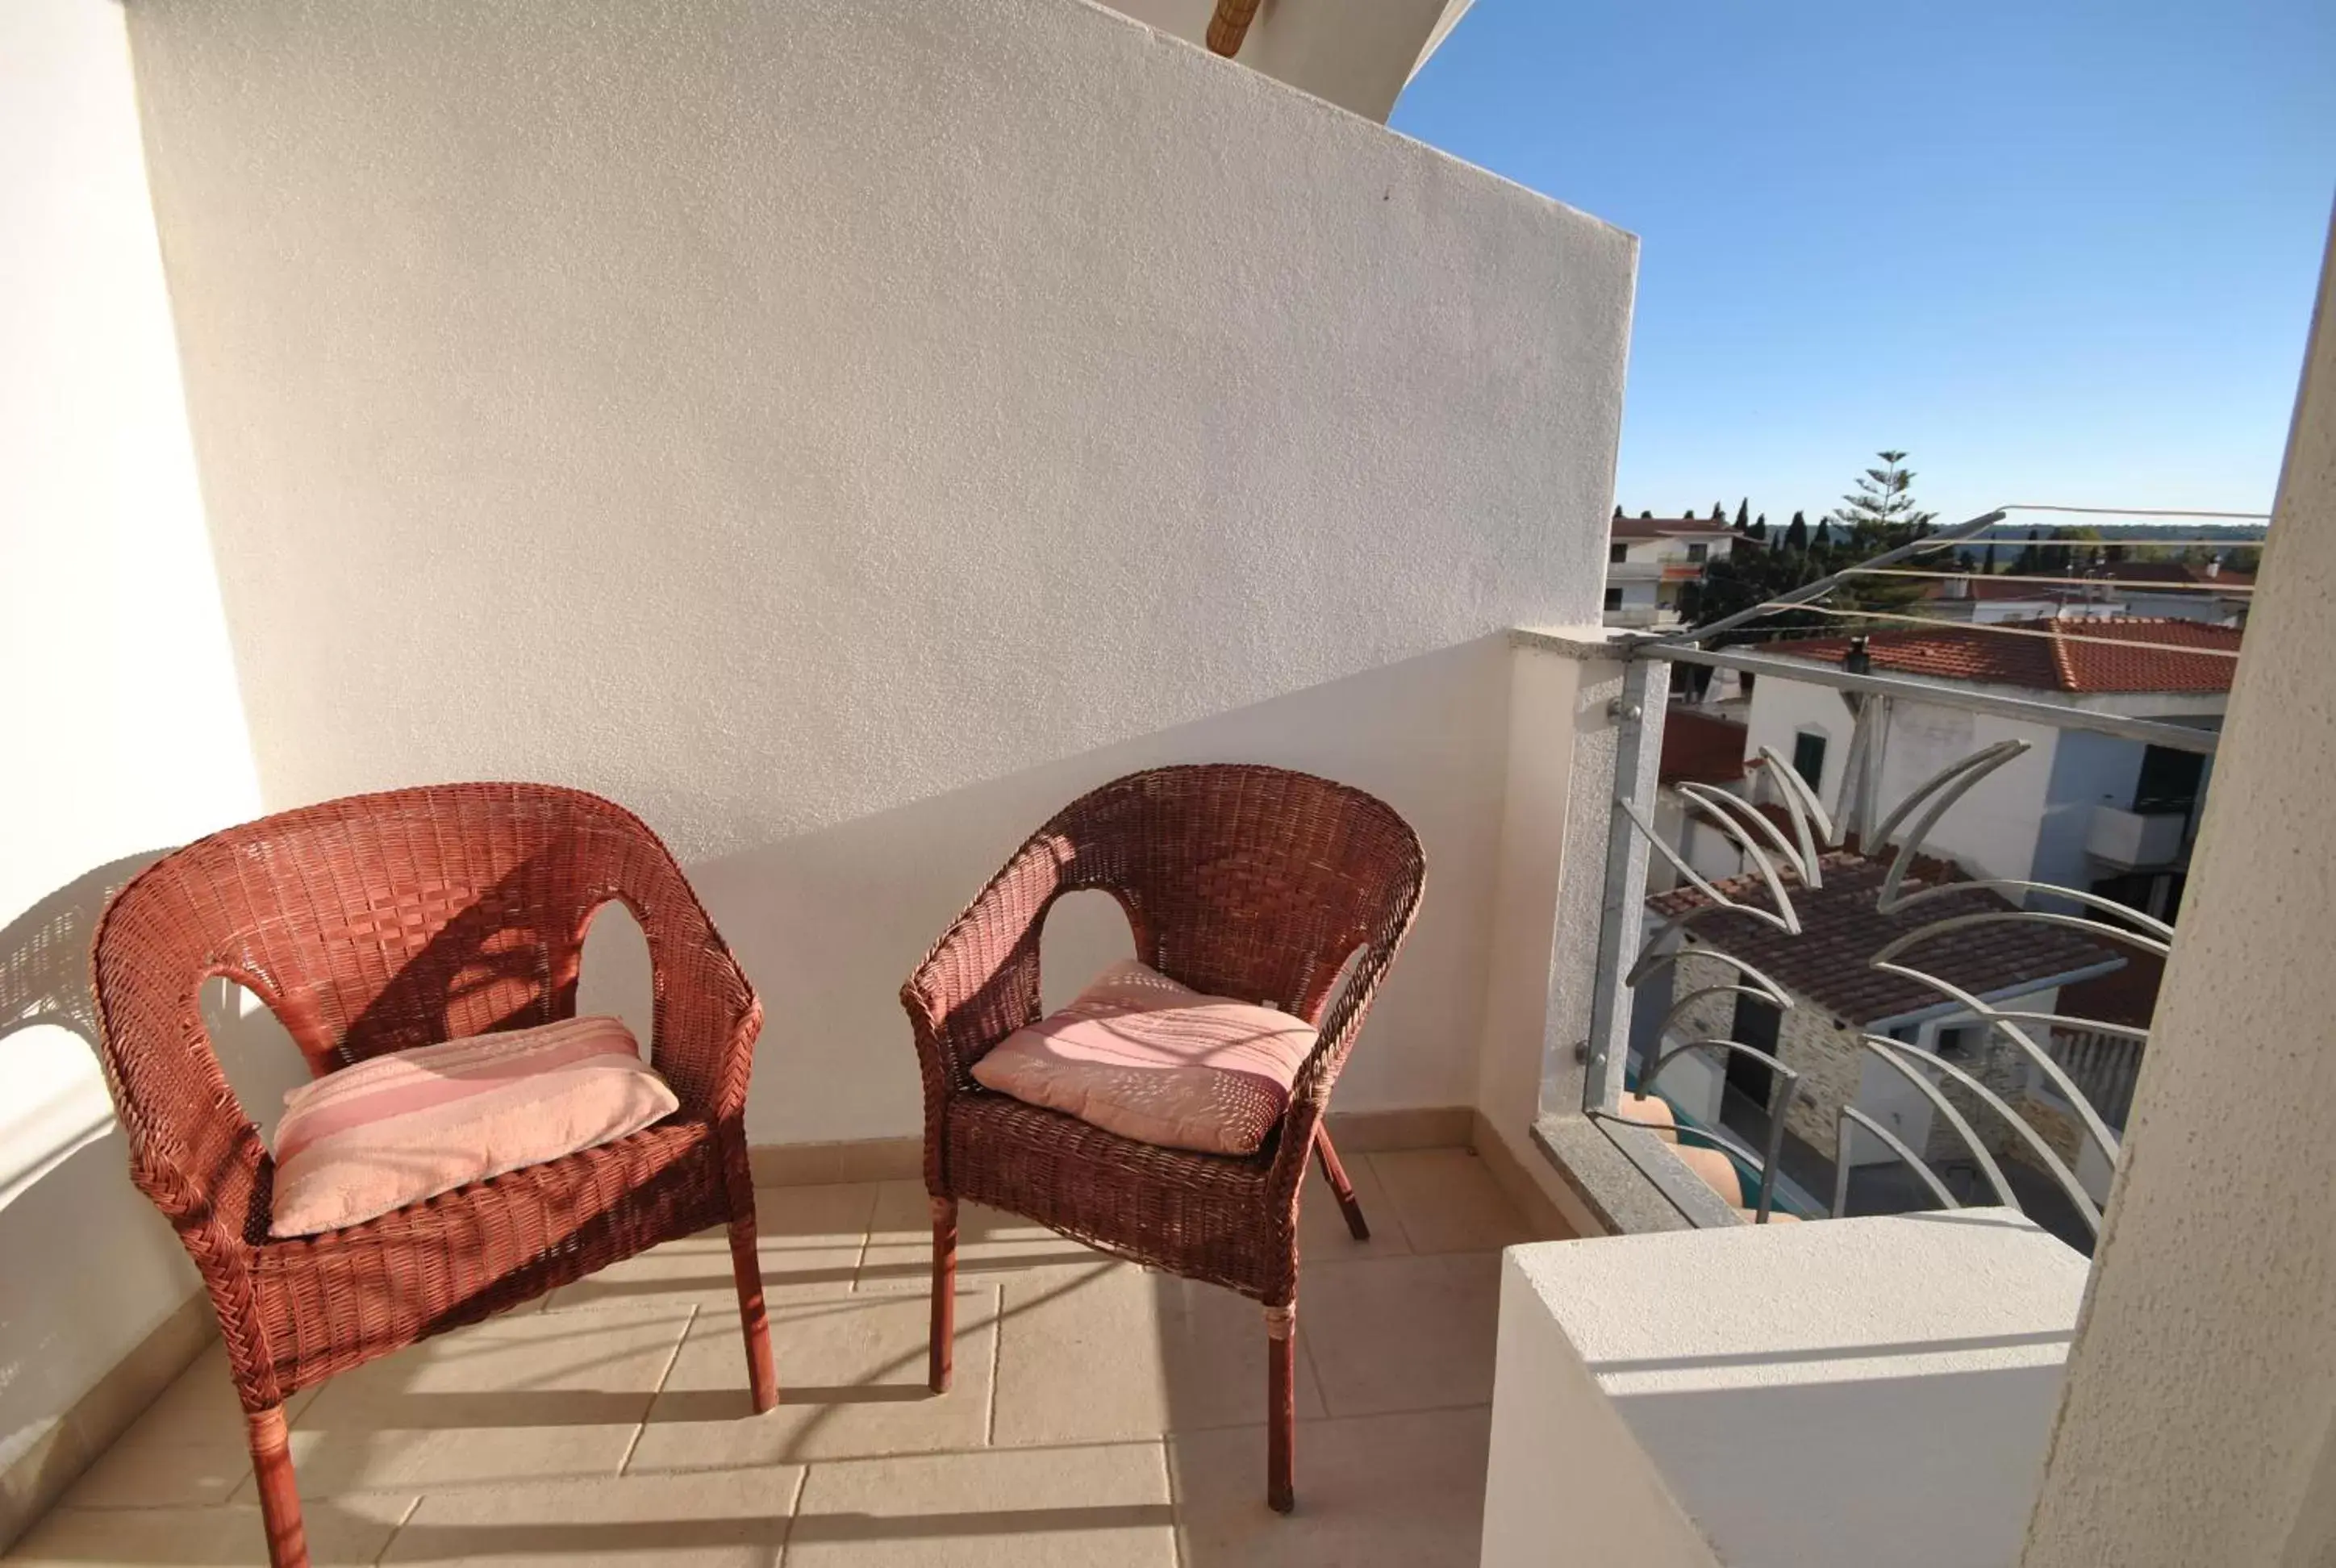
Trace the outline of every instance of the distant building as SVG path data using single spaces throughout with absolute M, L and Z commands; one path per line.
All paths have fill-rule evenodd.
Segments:
M 1849 802 L 1841 797 L 1859 713 L 1840 690 L 1772 675 L 1758 679 L 1747 707 L 1747 757 L 1770 746 L 1814 785 L 1828 806 L 1870 823 L 1943 767 L 2003 738 L 2027 740 L 2029 749 L 1976 786 L 1940 823 L 1923 848 L 1981 876 L 2037 881 L 2091 891 L 2168 920 L 2178 903 L 2211 766 L 2200 755 L 2040 723 L 1993 716 L 1954 705 L 1952 690 L 1938 704 L 1902 696 L 1881 698 L 1867 718 L 1877 764 Z M 2087 710 L 2219 728 L 2242 635 L 2238 628 L 2182 619 L 2129 618 L 2055 619 L 1881 631 L 1864 639 L 1872 670 Z M 1838 666 L 1851 651 L 1846 638 L 1774 643 L 1767 653 Z
M 2048 583 L 1979 575 L 1935 580 L 1926 584 L 1920 613 L 1937 618 L 1982 625 L 2052 618 L 2177 618 L 2219 625 L 2244 626 L 2254 580 L 2252 574 L 2224 570 L 2217 561 L 2199 562 L 2091 562 L 2063 574 L 2030 573 L 2020 577 L 2061 575 L 2071 580 Z
M 1788 887 L 1802 930 L 1789 935 L 1747 915 L 1722 911 L 1698 918 L 1686 938 L 1685 957 L 1653 978 L 1634 1006 L 1634 1020 L 1660 1020 L 1673 998 L 1719 987 L 1685 1008 L 1668 1041 L 1727 1037 L 1769 1052 L 1802 1076 L 1786 1130 L 1829 1164 L 1843 1106 L 1856 1105 L 1934 1165 L 1952 1168 L 1971 1159 L 1959 1134 L 1905 1078 L 1863 1045 L 1865 1035 L 1885 1036 L 1958 1066 L 1992 1088 L 2073 1163 L 2082 1182 L 2105 1189 L 2110 1170 L 2097 1149 L 2083 1158 L 2073 1115 L 2023 1053 L 1942 992 L 1865 962 L 1886 941 L 1934 921 L 2011 907 L 1995 893 L 1975 889 L 1885 917 L 1876 908 L 1888 862 L 1839 851 L 1821 856 L 1822 888 Z M 2125 952 L 2059 927 L 1991 922 L 1942 933 L 1914 946 L 1902 960 L 2009 1011 L 2055 1012 L 2061 989 L 2107 976 L 2125 967 Z M 1750 1057 L 1690 1053 L 1666 1068 L 1657 1088 L 1698 1123 L 1726 1125 L 1753 1137 L 1772 1088 L 1770 1070 Z M 1943 1090 L 1994 1154 L 2026 1153 L 2001 1118 L 1957 1086 Z M 1786 992 L 1792 1005 L 1780 1010 L 1757 997 L 1728 992 L 1736 971 L 1703 952 L 1715 947 L 1752 965 Z M 1663 920 L 1711 904 L 1708 896 L 1689 886 L 1650 897 L 1649 914 Z M 1731 900 L 1766 908 L 1770 897 L 1757 875 L 1718 883 Z M 1876 1139 L 1861 1135 L 1853 1146 L 1852 1167 L 1894 1164 L 1896 1156 Z M 1633 1038 L 1643 1068 L 1650 1038 Z M 1927 884 L 1918 874 L 1904 884 L 1909 891 Z
M 1684 516 L 1680 518 L 1617 518 L 1611 522 L 1603 612 L 1604 625 L 1643 629 L 1678 623 L 1680 591 L 1686 585 L 1700 581 L 1710 561 L 1728 557 L 1738 544 L 1754 544 L 1722 521 Z

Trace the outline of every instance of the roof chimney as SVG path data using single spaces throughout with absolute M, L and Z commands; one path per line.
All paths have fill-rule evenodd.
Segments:
M 2221 567 L 2220 557 L 2209 557 L 2204 567 L 2204 574 L 2210 580 L 2218 577 Z
M 1863 675 L 1870 672 L 1871 663 L 1866 637 L 1860 635 L 1851 638 L 1843 660 L 1843 667 L 1849 673 Z

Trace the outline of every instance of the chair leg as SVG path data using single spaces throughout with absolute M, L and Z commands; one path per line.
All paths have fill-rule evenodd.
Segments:
M 1274 1511 L 1287 1514 L 1294 1509 L 1294 1381 L 1296 1309 L 1293 1305 L 1265 1309 L 1269 1343 L 1269 1400 L 1268 1421 L 1269 1452 L 1268 1503 Z
M 296 1480 L 288 1446 L 288 1427 L 281 1404 L 256 1412 L 247 1412 L 249 1444 L 271 1568 L 309 1568 L 310 1559 Z
M 778 1389 L 760 1268 L 755 1219 L 750 1210 L 745 1216 L 731 1221 L 729 1233 L 754 1409 L 756 1415 L 769 1413 L 778 1403 Z
M 1352 1185 L 1338 1156 L 1326 1130 L 1318 1124 L 1315 1143 L 1315 1150 L 1324 1175 L 1339 1204 L 1351 1234 L 1357 1241 L 1368 1241 L 1370 1233 Z
M 956 1265 L 958 1237 L 958 1203 L 955 1199 L 936 1197 L 930 1200 L 933 1237 L 932 1283 L 929 1381 L 932 1393 L 947 1393 L 952 1382 Z

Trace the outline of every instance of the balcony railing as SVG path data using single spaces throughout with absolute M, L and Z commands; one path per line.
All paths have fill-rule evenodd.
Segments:
M 2167 923 L 2082 886 L 1960 869 L 1937 850 L 1944 828 L 1988 808 L 1990 785 L 2041 741 L 2001 739 L 1952 760 L 1888 803 L 1878 798 L 1892 705 L 1910 702 L 2211 757 L 2219 737 L 2208 725 L 2159 721 L 1875 670 L 1860 657 L 1835 664 L 1717 644 L 1785 609 L 1815 603 L 1854 574 L 1954 544 L 2002 519 L 1999 511 L 1700 630 L 1625 641 L 1613 809 L 1582 1107 L 1693 1225 L 1812 1218 L 1905 1209 L 1990 1202 L 2023 1210 L 2082 1247 L 2096 1234 L 2146 1034 L 2145 1023 L 2068 1010 L 2061 990 L 2159 963 L 2173 936 Z M 1744 868 L 1737 879 L 1708 876 L 1659 833 L 1657 769 L 1672 670 L 1683 664 L 1833 689 L 1846 700 L 1854 727 L 1829 807 L 1788 758 L 1764 745 L 1747 762 L 1744 791 L 1685 781 L 1669 789 L 1671 808 L 1726 842 Z M 2107 872 L 2169 864 L 2182 853 L 2187 816 L 2098 808 L 2087 818 L 2082 846 Z M 1897 998 L 1855 1018 L 1811 997 L 1802 984 L 1814 963 L 1862 973 L 1837 989 Z M 1740 1203 L 1689 1170 L 1679 1149 L 1716 1153 L 1740 1178 Z M 1648 901 L 1650 859 L 1669 864 L 1680 891 Z

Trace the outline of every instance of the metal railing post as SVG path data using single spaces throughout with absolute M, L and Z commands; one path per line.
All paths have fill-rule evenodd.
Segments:
M 1589 1036 L 1586 1043 L 1584 1110 L 1613 1110 L 1619 1107 L 1626 1076 L 1631 1011 L 1624 979 L 1636 962 L 1641 937 L 1648 851 L 1630 822 L 1630 808 L 1651 818 L 1660 758 L 1663 706 L 1669 695 L 1669 664 L 1635 657 L 1625 662 L 1621 695 L 1609 707 L 1617 726 L 1613 784 Z

